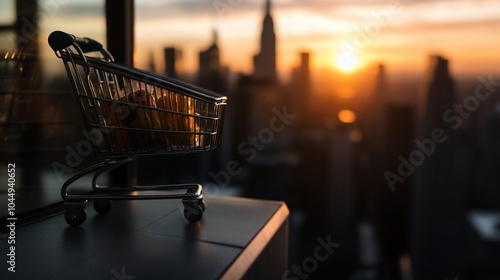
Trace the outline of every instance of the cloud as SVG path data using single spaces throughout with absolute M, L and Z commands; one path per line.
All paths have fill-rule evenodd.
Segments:
M 136 16 L 139 19 L 156 19 L 179 18 L 183 17 L 186 18 L 195 16 L 206 15 L 214 12 L 213 8 L 210 4 L 210 1 L 170 1 L 158 2 L 146 1 L 146 2 L 137 3 Z

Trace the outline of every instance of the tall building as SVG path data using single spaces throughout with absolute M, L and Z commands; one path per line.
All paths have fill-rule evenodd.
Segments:
M 313 98 L 311 93 L 310 72 L 310 53 L 306 52 L 300 52 L 300 65 L 293 69 L 292 84 L 291 83 L 293 95 L 291 102 L 292 107 L 293 111 L 304 117 L 299 120 L 302 126 L 305 126 L 309 120 L 311 107 L 311 99 Z
M 293 69 L 293 75 L 292 84 L 295 95 L 295 102 L 293 102 L 294 108 L 297 112 L 300 111 L 304 113 L 305 116 L 309 108 L 309 104 L 312 98 L 310 93 L 311 89 L 310 73 L 309 68 L 309 52 L 301 52 L 300 55 L 300 65 Z
M 164 49 L 165 69 L 166 75 L 173 78 L 177 78 L 176 62 L 177 56 L 177 50 L 173 47 L 168 47 Z
M 266 0 L 265 10 L 265 14 L 263 22 L 263 26 L 261 35 L 260 48 L 260 52 L 254 56 L 254 78 L 261 80 L 276 81 L 277 76 L 276 65 L 276 37 L 274 31 L 274 25 L 273 20 L 271 14 L 271 5 L 270 0 Z
M 452 108 L 456 100 L 454 84 L 453 80 L 449 72 L 448 65 L 449 63 L 447 59 L 441 56 L 435 55 L 430 57 L 430 65 L 427 76 L 426 86 L 422 95 L 421 96 L 418 111 L 421 118 L 421 122 L 420 133 L 427 134 L 435 128 L 444 126 L 443 112 L 451 108 Z
M 225 77 L 224 69 L 220 66 L 220 53 L 218 45 L 218 38 L 217 31 L 213 29 L 212 38 L 212 42 L 210 46 L 205 50 L 199 53 L 199 70 L 197 84 L 199 86 L 225 95 L 226 88 Z
M 218 38 L 217 31 L 213 29 L 212 34 L 212 43 L 206 50 L 199 52 L 199 68 L 200 76 L 208 73 L 212 71 L 218 71 L 220 66 L 219 57 L 220 57 L 220 53 L 218 45 Z
M 368 108 L 367 112 L 369 115 L 365 116 L 366 120 L 366 126 L 365 131 L 369 147 L 373 150 L 377 157 L 382 161 L 385 156 L 385 148 L 388 147 L 386 139 L 387 118 L 388 96 L 388 89 L 386 73 L 384 64 L 377 65 L 378 66 L 374 89 L 367 108 Z
M 411 165 L 408 169 L 415 170 L 414 207 L 414 213 L 412 225 L 412 267 L 415 279 L 443 278 L 450 277 L 449 272 L 459 270 L 461 259 L 463 239 L 463 226 L 467 180 L 458 168 L 463 160 L 458 144 L 458 130 L 446 122 L 445 111 L 453 110 L 456 102 L 455 85 L 448 68 L 448 60 L 440 56 L 431 56 L 427 82 L 419 107 L 418 131 L 413 152 L 407 158 Z

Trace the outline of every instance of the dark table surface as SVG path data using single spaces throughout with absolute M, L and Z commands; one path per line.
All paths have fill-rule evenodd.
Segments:
M 113 201 L 113 209 L 104 216 L 97 215 L 91 204 L 87 205 L 87 221 L 79 227 L 70 227 L 66 224 L 63 212 L 15 229 L 15 274 L 6 270 L 9 266 L 6 262 L 10 249 L 5 238 L 0 239 L 0 279 L 129 279 L 217 279 L 223 277 L 236 278 L 245 272 L 288 216 L 288 209 L 283 202 L 257 200 L 231 197 L 206 198 L 207 209 L 201 222 L 190 224 L 184 219 L 182 203 L 178 200 Z

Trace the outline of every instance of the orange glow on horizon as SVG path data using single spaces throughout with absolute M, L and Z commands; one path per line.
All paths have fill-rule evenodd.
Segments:
M 339 117 L 340 122 L 348 124 L 350 123 L 354 123 L 356 120 L 356 115 L 353 111 L 345 109 L 341 110 L 340 110 L 338 114 L 338 119 Z

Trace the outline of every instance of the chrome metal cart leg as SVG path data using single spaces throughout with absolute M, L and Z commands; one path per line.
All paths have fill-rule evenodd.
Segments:
M 119 161 L 110 161 L 108 166 L 105 168 L 100 169 L 102 170 L 97 171 L 93 178 L 92 182 L 92 186 L 94 190 L 95 191 L 104 190 L 108 190 L 112 189 L 108 187 L 104 188 L 100 187 L 97 183 L 97 179 L 101 176 L 105 174 L 106 174 L 112 170 L 135 161 L 137 157 L 129 157 Z M 133 189 L 135 186 L 135 182 L 132 182 L 132 185 L 128 187 L 130 188 L 128 189 Z M 122 187 L 118 190 L 123 190 L 124 188 Z
M 81 171 L 74 175 L 64 183 L 61 189 L 61 197 L 65 200 L 63 201 L 68 201 L 72 200 L 72 195 L 69 195 L 67 192 L 68 187 L 76 181 L 84 176 L 97 171 L 108 165 L 113 164 L 116 162 L 108 161 L 104 161 L 106 162 L 101 162 L 93 165 Z

